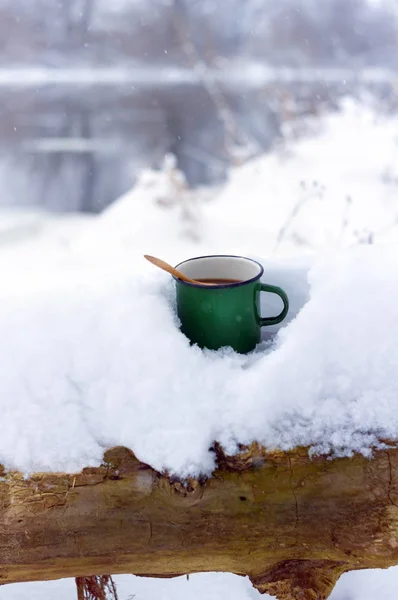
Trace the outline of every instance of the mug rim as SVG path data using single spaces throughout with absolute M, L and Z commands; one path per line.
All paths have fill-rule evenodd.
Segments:
M 221 254 L 214 254 L 212 255 L 204 255 L 190 258 L 180 262 L 174 267 L 177 269 L 184 264 L 192 261 L 209 258 L 225 258 L 242 259 L 247 260 L 255 264 L 260 268 L 260 272 L 255 277 L 242 281 L 231 283 L 211 286 L 207 287 L 203 285 L 191 283 L 178 278 L 173 275 L 173 279 L 180 284 L 192 287 L 212 290 L 238 287 L 252 283 L 260 279 L 264 272 L 264 268 L 260 262 L 248 257 L 239 255 Z

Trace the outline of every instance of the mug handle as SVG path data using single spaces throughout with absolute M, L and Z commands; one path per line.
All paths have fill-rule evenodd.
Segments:
M 287 295 L 282 288 L 268 284 L 260 283 L 260 291 L 265 292 L 272 293 L 278 295 L 282 299 L 283 303 L 283 308 L 281 312 L 278 316 L 273 317 L 269 317 L 263 318 L 264 317 L 259 317 L 261 327 L 266 326 L 274 325 L 279 323 L 284 320 L 288 312 L 289 308 L 289 301 Z

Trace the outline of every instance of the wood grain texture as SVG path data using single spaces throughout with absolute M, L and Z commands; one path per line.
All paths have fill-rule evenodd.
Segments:
M 0 583 L 107 574 L 129 573 L 158 577 L 171 577 L 193 572 L 224 571 L 249 576 L 256 587 L 283 600 L 326 600 L 341 573 L 356 569 L 386 567 L 398 564 L 398 449 L 376 451 L 370 461 L 362 456 L 330 460 L 325 457 L 310 458 L 305 448 L 289 452 L 268 452 L 254 444 L 236 457 L 227 457 L 216 447 L 218 467 L 211 478 L 202 481 L 192 480 L 183 485 L 141 463 L 126 448 L 115 448 L 106 452 L 103 465 L 74 475 L 43 473 L 25 479 L 20 473 L 3 471 L 0 481 Z

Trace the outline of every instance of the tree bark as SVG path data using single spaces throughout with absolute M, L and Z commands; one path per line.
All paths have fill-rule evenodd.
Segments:
M 326 457 L 310 457 L 304 448 L 289 452 L 268 452 L 254 444 L 235 457 L 227 457 L 216 447 L 218 466 L 212 477 L 206 480 L 175 481 L 140 462 L 126 448 L 115 448 L 106 452 L 103 465 L 98 468 L 89 468 L 76 475 L 47 473 L 34 475 L 27 479 L 17 472 L 3 472 L 0 481 L 0 583 L 122 573 L 159 577 L 172 577 L 193 572 L 224 571 L 248 576 L 258 590 L 275 595 L 281 600 L 321 600 L 327 598 L 340 575 L 347 571 L 366 568 L 383 568 L 398 564 L 398 449 L 378 450 L 369 461 L 362 456 L 331 460 Z

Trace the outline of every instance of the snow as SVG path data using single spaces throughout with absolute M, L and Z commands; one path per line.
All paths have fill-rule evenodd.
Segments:
M 101 215 L 92 219 L 71 218 L 63 223 L 44 215 L 7 216 L 0 229 L 0 339 L 0 405 L 6 426 L 0 439 L 0 463 L 27 473 L 37 470 L 75 470 L 100 463 L 105 448 L 120 444 L 130 447 L 140 459 L 159 470 L 166 469 L 181 476 L 211 473 L 214 463 L 209 448 L 215 438 L 233 453 L 238 442 L 257 440 L 270 447 L 288 448 L 308 443 L 314 451 L 348 455 L 355 450 L 367 455 L 380 438 L 398 438 L 398 420 L 395 409 L 398 386 L 396 381 L 398 309 L 392 300 L 398 293 L 397 223 L 396 194 L 397 187 L 398 121 L 375 111 L 372 105 L 346 101 L 340 113 L 325 115 L 318 123 L 319 131 L 300 138 L 231 172 L 230 180 L 223 189 L 188 191 L 169 162 L 161 172 L 144 171 L 136 187 Z M 243 357 L 227 350 L 212 352 L 192 348 L 178 330 L 171 279 L 143 260 L 143 253 L 156 254 L 174 264 L 186 257 L 217 252 L 240 253 L 260 260 L 265 266 L 264 281 L 285 287 L 292 304 L 284 324 L 265 330 L 263 340 L 254 353 Z M 121 598 L 177 598 L 222 597 L 245 599 L 259 597 L 247 580 L 227 574 L 204 574 L 168 581 L 127 577 L 120 578 Z M 398 569 L 343 575 L 331 600 L 373 600 L 377 593 L 389 600 L 396 589 Z M 71 580 L 0 587 L 0 593 L 10 598 L 57 596 L 61 599 L 74 593 Z M 262 295 L 263 316 L 276 312 L 273 298 Z
M 309 122 L 308 128 L 317 128 L 317 133 L 280 147 L 279 151 L 250 162 L 232 173 L 229 183 L 214 202 L 209 205 L 207 215 L 209 223 L 214 223 L 217 231 L 221 229 L 222 242 L 228 247 L 243 235 L 245 250 L 279 252 L 290 255 L 305 251 L 331 250 L 356 243 L 370 233 L 379 241 L 397 241 L 398 210 L 396 200 L 398 181 L 398 119 L 377 114 L 370 104 L 359 105 L 351 99 L 345 99 L 341 112 L 327 114 L 321 121 Z M 240 211 L 229 209 L 242 203 L 243 198 L 244 202 Z
M 5 243 L 0 254 L 1 300 L 0 335 L 7 342 L 0 350 L 0 403 L 9 427 L 0 440 L 0 463 L 27 473 L 37 470 L 74 471 L 100 462 L 105 448 L 116 445 L 128 445 L 142 461 L 182 477 L 211 474 L 215 463 L 209 448 L 216 439 L 233 453 L 237 444 L 257 440 L 268 447 L 285 449 L 307 444 L 315 451 L 347 455 L 357 450 L 367 455 L 380 437 L 398 439 L 398 421 L 394 409 L 398 390 L 393 374 L 398 357 L 394 335 L 398 322 L 398 311 L 389 299 L 398 294 L 398 263 L 395 246 L 384 244 L 383 231 L 396 232 L 395 186 L 384 182 L 385 169 L 395 178 L 398 125 L 393 118 L 377 117 L 371 107 L 347 101 L 341 114 L 327 115 L 321 123 L 321 133 L 290 144 L 290 154 L 266 156 L 233 171 L 230 182 L 212 198 L 203 190 L 192 193 L 168 156 L 162 173 L 144 171 L 134 191 L 72 234 L 40 237 L 21 244 Z M 283 286 L 292 300 L 287 321 L 264 331 L 263 341 L 254 352 L 245 357 L 226 350 L 211 352 L 192 347 L 178 329 L 172 280 L 142 259 L 145 251 L 173 262 L 204 253 L 222 252 L 241 253 L 259 259 L 265 266 L 264 281 Z M 292 219 L 300 178 L 314 173 L 317 191 Z M 262 293 L 262 312 L 265 317 L 277 311 L 276 298 Z M 378 245 L 358 245 L 357 230 L 370 230 Z M 344 197 L 350 193 L 349 216 L 344 211 Z
M 91 265 L 87 268 L 27 273 L 24 279 L 14 277 L 0 291 L 3 316 L 0 320 L 0 335 L 8 342 L 0 352 L 0 397 L 8 427 L 0 441 L 0 461 L 7 466 L 25 471 L 52 470 L 74 471 L 86 465 L 98 464 L 106 447 L 121 444 L 132 448 L 139 458 L 159 469 L 168 469 L 183 476 L 211 472 L 214 460 L 208 450 L 213 440 L 220 438 L 222 425 L 232 408 L 240 418 L 242 407 L 234 397 L 235 389 L 251 364 L 262 358 L 262 354 L 244 357 L 228 352 L 210 353 L 190 347 L 187 339 L 179 332 L 173 305 L 173 287 L 167 275 L 158 274 L 148 265 L 149 274 L 139 277 L 128 265 L 111 269 Z M 26 286 L 29 286 L 29 302 L 26 302 Z M 283 278 L 282 268 L 279 268 L 279 279 Z M 197 429 L 198 419 L 204 424 Z
M 371 447 L 381 437 L 397 439 L 398 421 L 395 407 L 398 391 L 395 373 L 398 356 L 396 352 L 396 334 L 398 326 L 398 312 L 392 299 L 397 292 L 398 262 L 394 248 L 387 246 L 362 246 L 321 261 L 309 272 L 310 298 L 293 322 L 280 331 L 275 349 L 256 363 L 236 385 L 238 398 L 245 393 L 246 401 L 233 416 L 232 434 L 242 442 L 258 439 L 265 445 L 287 449 L 300 445 L 311 445 L 315 452 L 331 452 L 349 456 L 354 450 L 368 455 Z M 240 430 L 234 425 L 240 421 L 244 424 Z M 246 437 L 242 434 L 246 427 Z
M 130 575 L 113 577 L 116 583 L 119 600 L 172 600 L 218 600 L 223 597 L 229 600 L 253 600 L 262 598 L 266 600 L 272 597 L 265 595 L 260 595 L 252 586 L 249 579 L 226 573 L 205 573 L 190 576 L 188 581 L 185 576 L 168 580 L 137 577 Z M 58 581 L 16 584 L 0 587 L 0 600 L 23 600 L 28 597 L 32 600 L 42 600 L 56 597 L 60 600 L 73 600 L 77 594 L 73 579 L 65 579 Z
M 92 226 L 92 234 L 84 236 L 80 243 L 83 253 L 108 255 L 110 251 L 125 254 L 127 250 L 136 258 L 142 253 L 144 230 L 146 246 L 152 254 L 158 253 L 168 260 L 178 262 L 182 256 L 222 252 L 276 256 L 286 256 L 332 250 L 365 241 L 371 236 L 374 242 L 397 241 L 398 217 L 396 198 L 398 183 L 398 117 L 385 116 L 368 103 L 361 104 L 346 98 L 340 112 L 327 114 L 299 127 L 306 126 L 311 134 L 281 145 L 274 153 L 260 157 L 232 170 L 228 183 L 219 191 L 200 190 L 194 194 L 179 194 L 166 172 L 144 171 L 135 189 L 109 208 Z M 183 203 L 191 205 L 190 220 L 183 218 Z M 160 210 L 159 200 L 166 197 L 172 199 Z M 297 123 L 292 123 L 290 138 L 295 134 Z M 200 242 L 190 234 L 194 230 Z
M 113 577 L 116 583 L 119 600 L 193 600 L 218 600 L 223 597 L 232 600 L 273 600 L 268 594 L 262 595 L 253 588 L 248 578 L 226 573 L 202 573 L 190 575 L 189 580 L 184 576 L 172 579 L 160 579 L 136 577 L 132 575 L 126 575 Z M 393 567 L 385 570 L 366 570 L 349 573 L 342 575 L 330 597 L 330 600 L 375 600 L 380 597 L 384 600 L 396 600 L 396 592 L 398 580 L 398 567 Z M 59 600 L 73 600 L 76 596 L 76 590 L 73 578 L 55 581 L 38 582 L 4 585 L 0 587 L 0 600 L 47 600 L 55 597 Z

